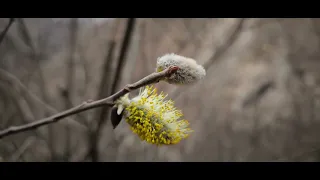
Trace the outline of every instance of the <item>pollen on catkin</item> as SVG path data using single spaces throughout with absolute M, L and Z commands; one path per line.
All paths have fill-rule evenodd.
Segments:
M 200 65 L 193 59 L 171 53 L 172 54 L 167 54 L 158 58 L 157 61 L 157 67 L 155 71 L 160 72 L 167 68 L 171 66 L 175 66 L 179 67 L 178 72 L 174 73 L 169 77 L 165 78 L 164 80 L 171 84 L 191 84 L 203 78 L 206 74 L 206 72 L 204 68 Z
M 146 86 L 145 88 L 141 88 L 139 95 L 130 100 L 127 95 L 116 101 L 116 105 L 124 106 L 126 121 L 130 126 L 132 131 L 138 135 L 140 139 L 152 144 L 161 145 L 166 145 L 175 144 L 179 143 L 182 139 L 187 138 L 192 131 L 188 126 L 189 124 L 187 120 L 180 120 L 183 115 L 181 111 L 176 109 L 172 100 L 164 100 L 167 96 L 162 92 L 157 95 L 157 90 L 151 86 Z

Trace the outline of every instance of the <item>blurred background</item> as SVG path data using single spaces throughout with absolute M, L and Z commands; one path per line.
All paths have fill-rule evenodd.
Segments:
M 0 130 L 16 125 L 22 125 L 54 114 L 77 105 L 89 99 L 96 100 L 107 96 L 117 91 L 126 84 L 134 82 L 155 71 L 156 58 L 170 52 L 193 58 L 207 70 L 207 77 L 191 86 L 177 86 L 161 83 L 155 85 L 161 91 L 165 91 L 190 122 L 191 127 L 194 131 L 189 138 L 176 145 L 159 147 L 140 141 L 123 120 L 114 131 L 110 122 L 110 108 L 96 108 L 64 119 L 56 123 L 0 139 L 0 161 L 32 162 L 39 161 L 69 161 L 74 162 L 123 161 L 320 161 L 320 49 L 320 19 L 236 19 L 227 18 L 167 19 L 123 19 L 103 18 L 87 19 L 83 18 L 67 19 L 25 18 L 9 19 L 1 18 L 0 26 Z M 131 96 L 137 94 L 136 90 Z

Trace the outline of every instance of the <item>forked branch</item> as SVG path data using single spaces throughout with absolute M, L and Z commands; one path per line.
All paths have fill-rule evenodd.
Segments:
M 127 84 L 124 88 L 112 95 L 106 98 L 100 100 L 83 102 L 83 103 L 77 106 L 62 112 L 56 114 L 49 117 L 19 126 L 12 126 L 4 130 L 0 131 L 0 139 L 4 137 L 22 132 L 38 128 L 39 127 L 56 122 L 66 117 L 85 111 L 91 109 L 108 105 L 113 106 L 115 100 L 131 91 L 142 87 L 151 84 L 159 82 L 162 79 L 170 76 L 178 70 L 178 67 L 172 66 L 161 72 L 156 72 L 151 74 L 132 84 Z

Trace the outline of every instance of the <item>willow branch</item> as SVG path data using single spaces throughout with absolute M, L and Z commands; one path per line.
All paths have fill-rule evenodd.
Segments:
M 112 95 L 106 98 L 100 100 L 83 102 L 83 103 L 77 106 L 49 117 L 32 122 L 24 125 L 18 126 L 12 126 L 4 130 L 0 131 L 0 139 L 7 136 L 19 133 L 30 130 L 35 129 L 42 126 L 56 122 L 66 117 L 85 111 L 91 109 L 108 105 L 110 106 L 114 105 L 114 101 L 120 97 L 134 90 L 150 84 L 157 83 L 162 79 L 170 76 L 178 70 L 178 67 L 172 66 L 161 72 L 156 72 L 151 74 L 132 84 L 127 84 L 124 88 Z

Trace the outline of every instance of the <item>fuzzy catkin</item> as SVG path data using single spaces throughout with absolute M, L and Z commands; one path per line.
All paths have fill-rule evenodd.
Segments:
M 183 139 L 187 138 L 193 131 L 189 127 L 189 121 L 182 119 L 183 115 L 181 111 L 177 109 L 174 105 L 174 101 L 170 100 L 164 100 L 168 96 L 162 92 L 159 94 L 157 93 L 157 89 L 152 86 L 146 86 L 140 89 L 139 95 L 131 99 L 129 99 L 128 95 L 124 96 L 115 101 L 117 107 L 123 109 L 123 113 L 127 123 L 129 124 L 132 131 L 139 136 L 141 140 L 147 141 L 149 143 L 159 145 L 164 145 L 177 144 Z M 115 118 L 115 125 L 119 124 L 120 120 L 118 122 Z
M 171 66 L 175 66 L 179 67 L 178 71 L 167 78 L 164 80 L 171 84 L 191 84 L 203 78 L 206 74 L 206 72 L 204 68 L 200 65 L 193 59 L 171 53 L 172 54 L 167 54 L 157 59 L 157 72 L 163 71 L 165 69 Z

